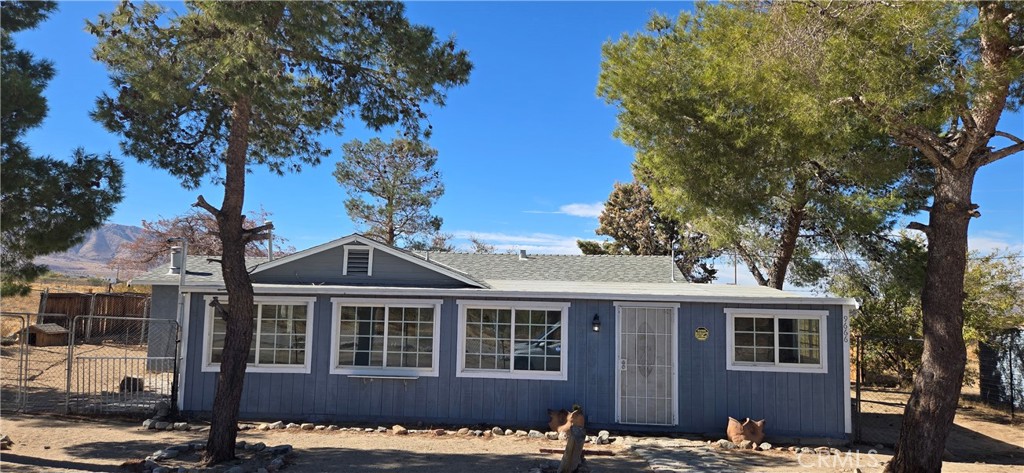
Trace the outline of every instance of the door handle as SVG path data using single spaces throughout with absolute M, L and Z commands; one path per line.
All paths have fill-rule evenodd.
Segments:
M 620 371 L 626 371 L 627 369 L 627 359 L 623 358 L 619 358 L 619 367 Z

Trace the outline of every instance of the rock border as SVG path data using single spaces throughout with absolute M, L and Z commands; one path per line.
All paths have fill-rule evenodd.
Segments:
M 143 460 L 142 471 L 146 473 L 205 473 L 209 472 L 242 473 L 253 471 L 260 473 L 274 473 L 284 468 L 288 456 L 294 452 L 291 445 L 268 446 L 262 442 L 250 444 L 245 441 L 236 442 L 236 450 L 246 450 L 254 453 L 252 458 L 236 464 L 192 468 L 163 466 L 158 462 L 176 458 L 183 454 L 205 451 L 206 446 L 205 442 L 193 442 L 171 445 L 155 452 Z

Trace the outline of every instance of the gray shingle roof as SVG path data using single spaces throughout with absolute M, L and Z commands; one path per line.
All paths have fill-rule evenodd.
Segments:
M 604 282 L 639 283 L 670 283 L 674 273 L 676 281 L 686 281 L 668 256 L 583 255 L 528 255 L 525 260 L 514 254 L 429 253 L 429 260 L 445 265 L 485 281 L 498 280 Z M 418 256 L 424 257 L 425 253 L 417 253 Z
M 186 266 L 186 278 L 188 284 L 218 284 L 223 282 L 221 263 L 220 265 L 219 256 L 188 255 Z M 179 274 L 170 274 L 166 263 L 148 272 L 132 279 L 132 284 L 151 285 L 178 284 L 180 278 Z M 246 257 L 246 265 L 250 272 L 261 263 L 268 261 L 267 257 Z

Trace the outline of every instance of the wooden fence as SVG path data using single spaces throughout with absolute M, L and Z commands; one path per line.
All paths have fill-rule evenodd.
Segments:
M 40 295 L 39 314 L 65 314 L 70 317 L 55 317 L 51 320 L 46 320 L 46 315 L 41 315 L 35 323 L 56 323 L 70 330 L 69 321 L 76 316 L 84 315 L 103 316 L 80 327 L 76 327 L 76 338 L 86 338 L 101 337 L 111 333 L 122 333 L 125 329 L 123 324 L 118 324 L 117 317 L 128 318 L 148 317 L 151 299 L 149 295 L 134 293 L 54 293 L 46 289 Z

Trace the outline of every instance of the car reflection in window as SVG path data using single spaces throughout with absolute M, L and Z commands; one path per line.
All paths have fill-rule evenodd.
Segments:
M 541 337 L 528 341 L 516 342 L 514 348 L 514 369 L 532 371 L 561 371 L 561 326 L 560 322 L 550 327 Z

